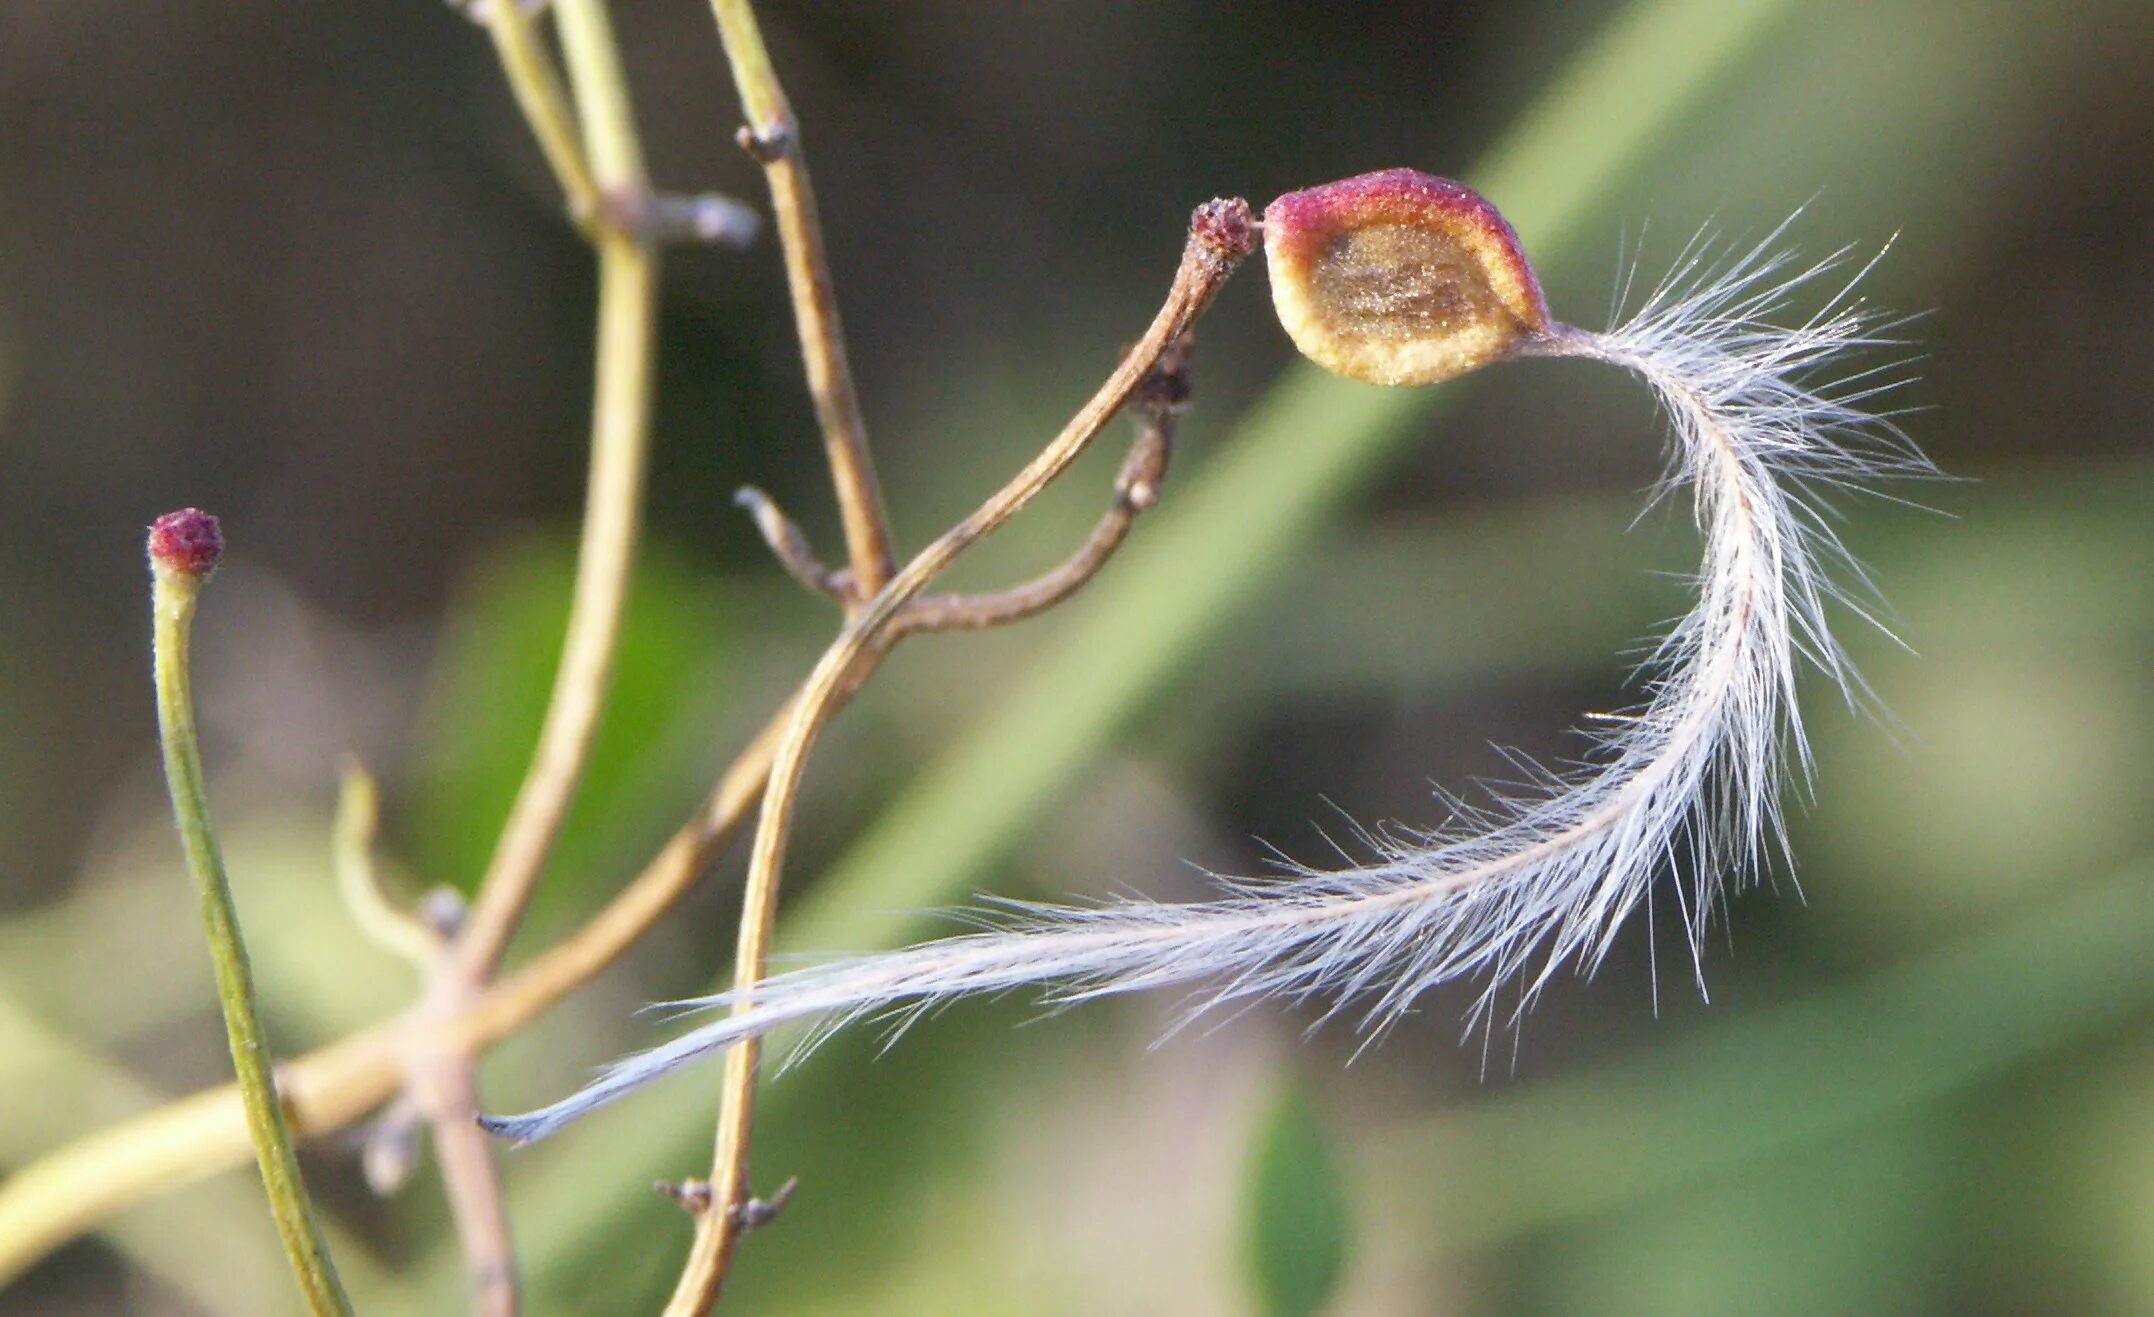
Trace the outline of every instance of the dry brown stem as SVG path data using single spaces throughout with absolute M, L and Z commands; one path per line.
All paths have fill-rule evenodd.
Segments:
M 858 685 L 857 664 L 873 661 L 904 633 L 900 623 L 904 609 L 953 562 L 1012 517 L 1074 461 L 1155 370 L 1163 355 L 1181 339 L 1255 242 L 1255 228 L 1245 201 L 1210 202 L 1197 209 L 1169 296 L 1146 332 L 1092 399 L 1019 473 L 957 525 L 932 542 L 865 603 L 823 655 L 804 686 L 772 766 L 750 864 L 736 962 L 737 1011 L 752 1010 L 752 990 L 763 975 L 774 925 L 781 872 L 807 755 L 843 696 Z M 753 1120 L 760 1046 L 750 1039 L 729 1052 L 716 1138 L 709 1208 L 700 1214 L 690 1257 L 666 1311 L 670 1314 L 707 1313 L 721 1292 L 741 1235 L 739 1207 L 750 1201 L 748 1143 Z
M 855 601 L 873 595 L 889 579 L 893 558 L 882 499 L 856 395 L 812 185 L 793 112 L 775 72 L 748 0 L 711 0 L 714 15 L 747 120 L 738 140 L 764 168 L 780 239 L 808 385 L 822 433 L 840 511 Z
M 1064 562 L 1028 582 L 998 591 L 976 594 L 924 595 L 908 603 L 892 626 L 900 633 L 988 628 L 1027 619 L 1067 599 L 1094 576 L 1125 540 L 1137 517 L 1156 504 L 1171 455 L 1176 418 L 1188 398 L 1189 335 L 1185 335 L 1165 355 L 1139 388 L 1130 405 L 1138 414 L 1138 434 L 1115 480 L 1113 501 L 1083 544 Z M 750 512 L 765 543 L 790 576 L 810 590 L 843 604 L 849 598 L 850 578 L 846 569 L 829 569 L 816 557 L 803 532 L 763 491 L 751 486 L 737 492 L 734 502 Z
M 923 595 L 906 606 L 894 625 L 904 632 L 981 629 L 1026 619 L 1062 602 L 1088 582 L 1123 543 L 1139 515 L 1156 505 L 1169 463 L 1177 418 L 1189 395 L 1188 366 L 1192 337 L 1186 333 L 1170 347 L 1139 388 L 1130 405 L 1138 414 L 1138 434 L 1116 478 L 1113 501 L 1079 549 L 1061 564 L 1030 581 L 1000 591 L 978 594 Z

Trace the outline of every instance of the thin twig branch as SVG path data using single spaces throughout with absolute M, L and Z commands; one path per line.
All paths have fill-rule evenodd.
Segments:
M 482 1317 L 514 1317 L 521 1301 L 518 1268 L 493 1148 L 470 1114 L 477 1110 L 474 1056 L 438 1034 L 419 1041 L 406 1057 L 407 1096 L 427 1122 L 464 1259 L 474 1312 Z M 462 986 L 445 974 L 435 980 L 434 1010 L 451 1010 L 463 994 Z
M 932 542 L 863 605 L 819 661 L 802 690 L 772 766 L 748 874 L 736 962 L 737 1009 L 751 1009 L 753 988 L 763 975 L 774 925 L 780 876 L 807 754 L 844 695 L 857 686 L 856 664 L 886 649 L 900 634 L 895 625 L 903 609 L 958 558 L 1014 515 L 1069 466 L 1148 378 L 1162 356 L 1186 332 L 1255 243 L 1255 227 L 1245 201 L 1210 202 L 1196 210 L 1173 285 L 1150 327 L 1099 391 L 1027 466 L 957 525 Z M 721 1292 L 742 1231 L 736 1207 L 749 1202 L 748 1136 L 752 1127 L 760 1046 L 751 1039 L 729 1052 L 715 1144 L 711 1207 L 700 1215 L 688 1262 L 666 1311 L 673 1315 L 706 1313 Z
M 496 967 L 531 895 L 573 796 L 609 684 L 640 526 L 652 382 L 656 281 L 656 258 L 633 229 L 604 228 L 597 238 L 600 283 L 589 485 L 578 565 L 563 653 L 535 755 L 484 877 L 456 952 L 460 964 L 482 979 Z M 606 194 L 642 196 L 646 178 L 618 51 L 602 0 L 562 0 L 554 8 L 583 117 L 588 153 L 601 188 Z
M 1139 432 L 1115 479 L 1113 502 L 1080 548 L 1059 566 L 1019 586 L 989 593 L 920 596 L 903 609 L 893 628 L 904 633 L 989 628 L 1023 620 L 1064 601 L 1089 581 L 1124 542 L 1137 517 L 1156 504 L 1170 459 L 1176 419 L 1189 398 L 1190 337 L 1186 335 L 1165 354 L 1131 400 Z M 816 557 L 804 533 L 762 490 L 749 485 L 736 493 L 734 502 L 750 512 L 768 548 L 789 574 L 809 589 L 844 604 L 849 598 L 849 579 L 844 571 L 829 569 Z
M 815 554 L 804 532 L 760 488 L 744 485 L 734 496 L 735 505 L 748 511 L 766 545 L 789 575 L 808 589 L 840 603 L 847 603 L 851 596 L 851 578 L 847 570 L 827 568 Z
M 534 20 L 516 0 L 489 0 L 474 12 L 488 28 L 513 93 L 561 186 L 571 217 L 597 250 L 600 278 L 590 480 L 567 636 L 536 750 L 467 920 L 452 942 L 431 957 L 422 1010 L 436 1019 L 452 1018 L 481 999 L 531 898 L 578 785 L 610 683 L 640 525 L 654 351 L 657 246 L 682 240 L 743 246 L 758 226 L 753 211 L 723 196 L 657 194 L 648 186 L 616 41 L 600 0 L 564 0 L 556 12 L 578 106 L 573 107 Z M 406 1102 L 432 1129 L 480 1312 L 508 1314 L 517 1308 L 515 1266 L 491 1150 L 477 1129 L 473 1052 L 433 1029 L 416 1031 L 407 1062 Z M 381 911 L 355 902 L 362 915 Z
M 1177 419 L 1189 396 L 1188 363 L 1191 337 L 1186 334 L 1171 347 L 1131 399 L 1139 432 L 1116 477 L 1113 501 L 1079 549 L 1059 566 L 1021 585 L 996 592 L 976 594 L 922 595 L 901 612 L 894 626 L 905 633 L 986 628 L 1023 620 L 1061 603 L 1090 581 L 1123 543 L 1139 515 L 1156 505 L 1169 463 Z
M 487 29 L 512 94 L 558 183 L 571 218 L 588 236 L 594 233 L 600 194 L 580 141 L 576 116 L 564 89 L 559 71 L 538 28 L 539 20 L 515 0 L 482 0 L 471 10 L 473 18 Z
M 617 895 L 574 932 L 482 992 L 476 1000 L 446 1017 L 425 1003 L 279 1066 L 279 1085 L 294 1137 L 315 1138 L 347 1127 L 399 1096 L 406 1083 L 405 1062 L 414 1038 L 434 1033 L 464 1055 L 477 1055 L 510 1036 L 609 966 L 662 919 L 697 881 L 761 797 L 778 745 L 801 698 L 796 694 L 738 753 L 696 812 Z M 149 1194 L 174 1190 L 243 1163 L 250 1149 L 238 1085 L 227 1084 L 188 1096 L 55 1149 L 0 1181 L 0 1285 L 58 1246 Z M 873 665 L 880 652 L 870 646 L 855 670 Z
M 841 516 L 856 599 L 871 597 L 888 579 L 894 564 L 886 518 L 853 383 L 812 185 L 792 109 L 775 72 L 748 0 L 712 0 L 713 12 L 747 120 L 740 142 L 764 168 L 772 199 L 809 389 L 823 436 Z
M 431 970 L 445 951 L 446 939 L 424 920 L 395 903 L 381 887 L 374 852 L 379 816 L 378 788 L 372 776 L 355 757 L 345 762 L 332 832 L 332 859 L 339 890 L 347 909 L 367 939 L 407 961 L 423 973 Z

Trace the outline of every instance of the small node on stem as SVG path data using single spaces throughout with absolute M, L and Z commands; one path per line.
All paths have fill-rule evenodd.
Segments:
M 605 190 L 598 195 L 595 218 L 602 226 L 631 235 L 648 245 L 709 245 L 744 251 L 760 231 L 761 217 L 748 205 L 717 193 L 681 194 L 629 188 Z
M 1154 416 L 1187 410 L 1193 395 L 1193 381 L 1191 371 L 1194 335 L 1193 331 L 1185 331 L 1162 352 L 1158 360 L 1133 391 L 1128 405 L 1139 412 Z
M 781 159 L 792 150 L 796 137 L 791 123 L 779 122 L 759 129 L 745 124 L 736 131 L 735 140 L 738 146 L 760 165 L 767 166 Z
M 653 1186 L 655 1191 L 669 1198 L 692 1215 L 699 1215 L 709 1210 L 713 1197 L 710 1181 L 691 1177 L 680 1182 L 658 1181 Z
M 460 890 L 444 885 L 429 889 L 420 899 L 418 916 L 422 923 L 444 942 L 453 943 L 462 932 L 469 910 L 468 904 Z
M 662 240 L 691 241 L 741 250 L 749 246 L 759 231 L 761 221 L 757 212 L 745 204 L 723 195 L 706 193 L 691 195 L 661 194 L 652 200 L 652 236 Z
M 152 565 L 158 572 L 197 581 L 206 580 L 218 565 L 224 547 L 218 518 L 197 508 L 186 508 L 159 517 L 150 527 L 147 546 Z
M 772 1224 L 798 1189 L 798 1177 L 789 1177 L 769 1199 L 751 1197 L 744 1202 L 735 1204 L 727 1210 L 735 1228 L 744 1233 Z
M 1119 506 L 1131 514 L 1142 513 L 1157 505 L 1171 455 L 1176 418 L 1189 407 L 1193 392 L 1191 367 L 1194 333 L 1186 330 L 1166 348 L 1133 393 L 1129 405 L 1137 414 L 1140 434 L 1117 477 L 1116 492 Z
M 773 1223 L 798 1190 L 798 1177 L 789 1177 L 769 1199 L 751 1197 L 726 1207 L 727 1220 L 735 1230 L 745 1233 Z M 709 1179 L 689 1178 L 678 1183 L 659 1181 L 652 1185 L 655 1191 L 673 1201 L 690 1215 L 699 1216 L 711 1211 L 716 1199 L 714 1188 Z
M 1510 226 L 1489 202 L 1461 184 L 1408 169 L 1391 169 L 1288 194 L 1273 201 L 1265 211 L 1264 234 L 1275 307 L 1284 328 L 1302 353 L 1336 374 L 1379 385 L 1423 385 L 1451 379 L 1506 356 L 1550 334 L 1551 322 L 1538 279 Z
M 420 1160 L 420 1135 L 423 1124 L 421 1114 L 407 1096 L 400 1096 L 389 1104 L 378 1119 L 365 1129 L 360 1140 L 360 1164 L 364 1181 L 375 1196 L 386 1198 L 394 1195 L 406 1185 L 417 1168 Z

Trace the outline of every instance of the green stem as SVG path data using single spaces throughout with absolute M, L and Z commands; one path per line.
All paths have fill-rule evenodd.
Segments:
M 250 1134 L 279 1235 L 309 1307 L 316 1314 L 349 1314 L 351 1309 L 310 1204 L 275 1085 L 269 1053 L 259 1021 L 251 973 L 218 844 L 212 828 L 198 746 L 190 679 L 189 638 L 202 578 L 159 565 L 153 569 L 154 667 L 161 740 L 168 784 L 189 870 L 197 888 L 222 1011 Z
M 608 696 L 640 536 L 654 378 L 658 263 L 656 254 L 631 228 L 609 221 L 595 230 L 599 277 L 591 447 L 585 513 L 567 630 L 539 740 L 453 953 L 473 981 L 483 984 L 493 976 L 525 912 L 571 805 Z M 648 183 L 617 43 L 603 0 L 558 0 L 553 7 L 585 136 L 584 148 L 600 193 L 617 198 L 643 196 Z
M 512 94 L 559 185 L 573 220 L 588 233 L 592 232 L 599 204 L 598 190 L 578 136 L 578 121 L 537 23 L 516 0 L 492 0 L 482 16 Z

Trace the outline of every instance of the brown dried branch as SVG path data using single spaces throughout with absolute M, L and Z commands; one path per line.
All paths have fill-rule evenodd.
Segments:
M 1021 585 L 992 593 L 923 596 L 909 603 L 893 625 L 902 632 L 982 629 L 1024 620 L 1064 601 L 1089 581 L 1124 542 L 1137 517 L 1156 504 L 1171 456 L 1176 420 L 1188 401 L 1191 337 L 1185 334 L 1163 357 L 1139 387 L 1130 404 L 1136 415 L 1138 435 L 1115 480 L 1113 502 L 1078 550 L 1057 567 Z M 750 485 L 737 492 L 734 502 L 750 512 L 766 545 L 788 573 L 810 590 L 842 603 L 849 599 L 849 574 L 828 568 L 816 557 L 803 531 L 761 490 Z
M 772 65 L 748 0 L 712 0 L 713 12 L 748 122 L 738 137 L 743 147 L 764 167 L 778 228 L 807 379 L 823 438 L 839 505 L 856 601 L 872 595 L 888 580 L 894 562 L 884 510 L 853 383 L 812 185 L 793 112 Z
M 1079 550 L 1057 567 L 1019 586 L 991 593 L 921 596 L 906 607 L 894 625 L 904 632 L 981 629 L 1023 620 L 1063 602 L 1092 579 L 1127 537 L 1138 516 L 1155 505 L 1167 471 L 1177 419 L 1189 396 L 1190 336 L 1186 334 L 1165 353 L 1131 400 L 1139 432 L 1116 477 L 1113 501 Z
M 927 546 L 862 607 L 823 655 L 804 686 L 772 766 L 750 864 L 736 962 L 737 1011 L 751 1009 L 752 988 L 762 977 L 775 921 L 776 898 L 807 753 L 841 701 L 860 681 L 859 665 L 874 662 L 902 633 L 898 623 L 904 609 L 946 568 L 1025 506 L 1073 462 L 1150 376 L 1162 357 L 1187 331 L 1256 242 L 1256 229 L 1245 201 L 1210 202 L 1196 210 L 1173 285 L 1150 327 L 1099 391 L 1026 467 L 958 524 Z M 761 1047 L 751 1039 L 729 1052 L 715 1144 L 711 1204 L 699 1217 L 691 1253 L 667 1310 L 670 1315 L 707 1313 L 723 1288 L 741 1233 L 738 1207 L 750 1201 L 748 1155 Z
M 406 1092 L 429 1128 L 463 1255 L 474 1312 L 484 1317 L 511 1317 L 519 1310 L 520 1290 L 515 1252 L 491 1142 L 475 1124 L 477 1106 L 474 1055 L 435 1037 L 415 1045 L 405 1059 Z M 446 1000 L 432 1002 L 434 1012 L 447 1012 L 451 1004 Z M 447 977 L 437 980 L 445 995 L 453 990 Z
M 804 532 L 759 487 L 745 486 L 735 493 L 734 503 L 750 513 L 764 542 L 788 574 L 807 588 L 842 604 L 851 601 L 852 579 L 848 570 L 827 568 L 815 554 Z

